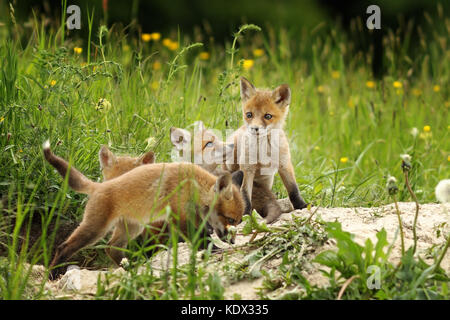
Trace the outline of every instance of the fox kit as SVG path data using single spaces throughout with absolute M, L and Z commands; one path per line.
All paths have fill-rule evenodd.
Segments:
M 290 154 L 289 144 L 283 129 L 285 120 L 288 113 L 291 97 L 289 85 L 283 84 L 273 90 L 263 90 L 255 88 L 248 80 L 242 77 L 240 83 L 243 116 L 244 124 L 230 137 L 229 142 L 234 143 L 235 163 L 225 165 L 231 171 L 242 170 L 245 174 L 242 189 L 249 199 L 252 200 L 254 182 L 267 186 L 271 190 L 275 173 L 278 172 L 287 191 L 294 209 L 301 209 L 307 206 L 305 202 L 300 195 L 295 176 Z M 275 210 L 267 220 L 273 222 L 280 214 Z M 245 212 L 248 213 L 251 209 L 251 205 L 247 202 Z M 263 163 L 260 156 L 268 156 L 270 160 L 265 159 Z
M 133 239 L 143 231 L 143 224 L 170 219 L 166 216 L 159 215 L 168 205 L 173 213 L 177 213 L 180 218 L 187 216 L 193 200 L 197 194 L 198 198 L 195 204 L 195 222 L 198 227 L 208 214 L 207 228 L 214 230 L 220 239 L 225 240 L 228 233 L 228 227 L 240 224 L 245 205 L 240 190 L 244 173 L 239 171 L 233 174 L 225 173 L 217 178 L 196 165 L 187 163 L 165 163 L 141 165 L 119 176 L 101 183 L 97 183 L 90 180 L 74 168 L 69 168 L 67 161 L 53 154 L 50 149 L 50 145 L 47 141 L 44 145 L 44 154 L 46 159 L 64 177 L 70 169 L 68 180 L 69 186 L 76 190 L 89 195 L 82 222 L 66 241 L 59 245 L 50 266 L 50 277 L 54 279 L 63 271 L 58 266 L 66 261 L 79 250 L 98 241 L 115 225 L 114 232 L 109 242 L 110 246 L 124 248 L 129 239 Z M 124 256 L 122 250 L 112 249 L 108 253 L 118 265 Z
M 154 153 L 150 151 L 140 157 L 122 156 L 118 156 L 111 152 L 107 146 L 102 146 L 99 153 L 99 157 L 100 165 L 104 179 L 104 181 L 110 180 L 123 174 L 140 165 L 154 163 L 155 159 Z M 145 229 L 147 229 L 142 234 L 148 246 L 160 243 L 167 243 L 169 236 L 169 225 L 168 221 L 157 221 L 149 224 Z M 180 219 L 177 223 L 182 231 L 186 231 L 187 223 L 188 222 Z M 127 229 L 130 222 L 121 220 L 118 223 L 122 229 Z M 180 242 L 185 239 L 180 238 Z M 110 254 L 109 249 L 107 254 Z M 73 173 L 70 171 L 69 175 Z M 150 255 L 155 251 L 153 250 Z
M 228 144 L 224 142 L 211 130 L 205 128 L 203 122 L 197 121 L 192 140 L 190 131 L 180 128 L 172 127 L 170 131 L 171 141 L 174 147 L 178 150 L 193 150 L 191 154 L 194 159 L 199 159 L 202 161 L 196 162 L 199 166 L 212 173 L 218 175 L 224 172 L 223 166 L 228 158 L 233 155 L 234 147 L 233 143 Z M 251 205 L 262 217 L 268 217 L 271 223 L 273 221 L 272 217 L 276 218 L 280 215 L 282 211 L 273 192 L 264 184 L 259 183 L 255 181 L 253 187 Z
M 234 149 L 234 145 L 225 143 L 210 129 L 206 129 L 202 121 L 197 121 L 194 125 L 194 133 L 193 137 L 189 131 L 181 128 L 172 127 L 170 130 L 170 136 L 172 144 L 178 152 L 183 150 L 183 160 L 189 162 L 193 162 L 208 171 L 214 174 L 219 174 L 224 172 L 218 168 L 218 164 L 225 163 L 226 159 L 231 158 Z
M 99 157 L 100 165 L 104 179 L 105 180 L 109 180 L 119 176 L 141 165 L 154 163 L 155 159 L 154 153 L 150 151 L 139 157 L 123 156 L 117 156 L 110 151 L 108 147 L 102 146 L 99 152 Z

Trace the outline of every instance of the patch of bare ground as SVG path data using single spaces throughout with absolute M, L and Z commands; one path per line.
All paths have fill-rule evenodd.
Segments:
M 384 228 L 387 232 L 388 241 L 393 244 L 393 249 L 389 259 L 393 262 L 397 262 L 401 255 L 401 243 L 398 234 L 398 222 L 394 204 L 369 208 L 362 207 L 344 208 L 318 208 L 313 219 L 321 219 L 325 221 L 340 221 L 343 229 L 355 235 L 355 240 L 362 245 L 368 237 L 376 244 L 376 233 Z M 251 236 L 238 235 L 242 229 L 243 223 L 239 227 L 235 245 L 231 248 L 224 244 L 225 253 L 215 254 L 206 262 L 201 258 L 202 252 L 197 253 L 198 263 L 209 271 L 217 272 L 222 278 L 226 299 L 234 299 L 238 297 L 244 299 L 259 299 L 258 293 L 263 283 L 263 278 L 261 274 L 256 273 L 250 277 L 240 277 L 229 270 L 227 266 L 240 263 L 248 256 L 249 252 L 246 248 Z M 450 232 L 450 204 L 421 204 L 417 226 L 417 254 L 429 263 L 433 262 L 430 252 L 431 248 L 444 244 L 444 236 Z M 93 271 L 82 269 L 73 269 L 67 272 L 60 280 L 47 282 L 45 288 L 54 298 L 86 299 L 93 296 L 96 292 L 98 276 L 110 272 L 118 274 L 125 272 L 122 268 L 108 271 Z M 334 248 L 335 242 L 328 240 L 324 245 L 312 252 L 304 253 L 307 260 L 304 275 L 311 284 L 326 285 L 327 281 L 319 271 L 320 266 L 310 261 L 321 251 Z M 399 203 L 405 236 L 405 247 L 408 248 L 413 245 L 413 237 L 412 228 L 415 212 L 415 203 Z M 166 269 L 168 262 L 171 267 L 171 261 L 167 256 L 167 252 L 163 251 L 155 255 L 149 263 L 156 273 Z M 295 216 L 306 217 L 311 216 L 311 211 L 304 209 L 286 213 L 270 226 L 279 227 L 288 224 Z M 178 266 L 189 264 L 190 252 L 188 245 L 180 242 L 178 249 Z M 263 260 L 261 269 L 268 270 L 276 270 L 281 263 L 281 258 L 278 254 Z M 442 261 L 441 266 L 446 272 L 450 274 L 450 254 L 448 253 Z M 35 266 L 34 276 L 37 282 L 42 276 L 43 272 L 43 266 Z M 287 199 L 283 199 L 279 202 L 285 207 L 290 205 Z M 265 236 L 259 234 L 255 240 Z

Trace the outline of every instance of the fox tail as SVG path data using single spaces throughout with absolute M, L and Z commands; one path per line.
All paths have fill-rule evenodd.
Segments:
M 43 145 L 44 155 L 46 159 L 59 173 L 64 179 L 69 171 L 68 183 L 71 188 L 79 193 L 88 194 L 92 192 L 93 188 L 96 183 L 90 180 L 74 167 L 70 167 L 68 162 L 62 158 L 57 156 L 52 152 L 50 148 L 50 143 L 48 139 Z

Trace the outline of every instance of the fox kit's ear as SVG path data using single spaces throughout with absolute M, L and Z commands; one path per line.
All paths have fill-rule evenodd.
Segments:
M 272 92 L 272 98 L 275 103 L 276 104 L 281 108 L 283 108 L 290 105 L 291 99 L 291 91 L 288 85 L 287 84 L 283 84 L 278 87 Z
M 214 191 L 219 195 L 223 195 L 226 200 L 230 200 L 233 198 L 232 181 L 232 177 L 230 173 L 229 172 L 225 172 L 225 173 L 217 178 L 216 183 L 214 187 Z
M 240 82 L 240 87 L 241 99 L 243 103 L 244 103 L 248 100 L 256 93 L 256 89 L 245 77 L 241 77 Z
M 150 151 L 146 153 L 139 158 L 138 161 L 141 164 L 150 164 L 155 162 L 155 156 L 153 151 Z
M 197 121 L 194 123 L 195 127 L 194 125 L 194 130 L 203 131 L 207 130 L 206 129 L 203 122 L 201 121 Z
M 183 150 L 185 145 L 190 143 L 191 139 L 191 135 L 189 131 L 180 128 L 172 127 L 171 126 L 170 132 L 170 136 L 172 144 L 178 149 L 176 150 Z
M 235 172 L 232 175 L 232 182 L 240 188 L 242 184 L 243 180 L 243 175 L 244 177 L 243 171 L 240 170 Z
M 109 149 L 106 145 L 103 145 L 100 150 L 99 154 L 99 158 L 101 166 L 101 168 L 103 168 L 111 166 L 115 161 L 115 156 Z

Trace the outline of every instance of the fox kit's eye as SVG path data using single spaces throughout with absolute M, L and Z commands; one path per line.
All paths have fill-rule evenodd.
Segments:
M 253 115 L 252 112 L 247 112 L 246 115 L 247 118 L 252 118 Z
M 211 141 L 210 141 L 205 144 L 205 148 L 208 147 L 212 147 L 213 146 L 213 142 Z
M 270 120 L 272 117 L 272 115 L 270 114 L 265 114 L 264 117 L 266 120 Z
M 233 225 L 235 222 L 236 221 L 232 218 L 227 218 L 227 223 Z

